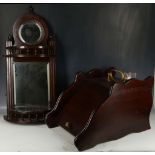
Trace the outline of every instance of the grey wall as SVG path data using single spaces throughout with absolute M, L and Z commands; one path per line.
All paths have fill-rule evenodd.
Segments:
M 57 51 L 57 95 L 63 90 L 73 81 L 75 73 L 80 70 L 87 71 L 93 68 L 104 68 L 112 66 L 122 69 L 128 72 L 137 72 L 137 77 L 141 79 L 149 75 L 153 75 L 154 64 L 155 60 L 155 4 L 34 4 L 35 11 L 46 19 L 49 25 L 50 31 L 55 33 L 57 37 L 57 42 L 58 46 Z M 1 53 L 0 62 L 0 110 L 2 105 L 6 105 L 5 92 L 6 94 L 6 78 L 5 74 L 6 70 L 5 65 L 5 61 L 2 55 L 5 51 L 5 41 L 8 35 L 12 30 L 12 26 L 15 20 L 26 11 L 29 4 L 0 4 L 0 55 Z

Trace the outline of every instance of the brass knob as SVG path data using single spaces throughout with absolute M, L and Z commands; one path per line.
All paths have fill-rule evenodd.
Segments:
M 65 122 L 65 127 L 67 128 L 71 128 L 71 122 Z

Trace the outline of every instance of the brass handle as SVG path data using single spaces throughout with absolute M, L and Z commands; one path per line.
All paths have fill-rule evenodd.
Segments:
M 115 69 L 114 69 L 112 70 L 111 71 L 111 72 L 108 73 L 108 81 L 121 82 L 123 82 L 127 80 L 126 74 L 122 71 Z M 120 80 L 116 80 L 112 73 L 112 71 L 113 71 L 120 73 L 121 77 L 121 79 Z

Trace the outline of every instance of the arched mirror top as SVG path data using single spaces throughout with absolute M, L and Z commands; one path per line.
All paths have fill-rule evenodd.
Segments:
M 48 28 L 46 24 L 44 19 L 40 16 L 38 15 L 34 12 L 32 7 L 30 7 L 29 10 L 29 12 L 25 14 L 16 20 L 16 21 L 13 26 L 13 36 L 15 41 L 15 45 L 18 46 L 34 46 L 43 45 L 47 43 L 48 35 Z

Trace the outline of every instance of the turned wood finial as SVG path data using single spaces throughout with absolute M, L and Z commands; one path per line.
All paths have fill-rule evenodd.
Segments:
M 9 34 L 7 40 L 7 41 L 11 41 L 13 46 L 14 42 L 14 38 L 12 34 Z
M 8 37 L 8 41 L 12 41 L 12 36 L 13 38 L 12 34 L 9 33 Z
M 29 11 L 30 13 L 34 13 L 34 9 L 32 5 L 29 6 Z

